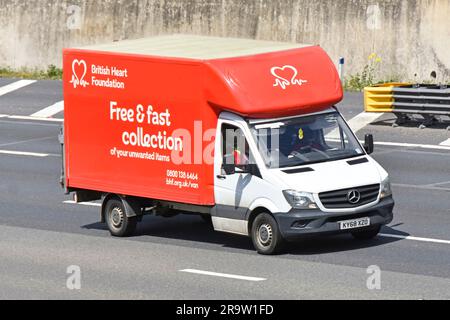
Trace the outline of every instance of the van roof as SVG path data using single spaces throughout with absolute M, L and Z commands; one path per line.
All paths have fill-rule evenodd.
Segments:
M 119 64 L 122 68 L 130 64 L 137 68 L 132 73 L 139 79 L 145 79 L 146 75 L 139 75 L 138 64 L 131 61 L 142 61 L 151 62 L 155 73 L 165 75 L 170 70 L 169 65 L 176 65 L 182 69 L 186 77 L 192 77 L 202 89 L 203 98 L 212 106 L 215 112 L 228 111 L 252 118 L 274 118 L 316 112 L 326 109 L 343 99 L 341 81 L 334 64 L 324 50 L 320 46 L 230 38 L 209 37 L 179 34 L 175 35 L 122 41 L 76 49 L 65 49 L 64 56 L 74 54 L 74 59 L 71 65 L 65 65 L 65 69 L 72 68 L 73 74 L 77 66 L 75 62 L 82 67 L 82 63 L 91 64 L 93 59 L 101 64 L 114 65 L 119 61 L 115 57 L 125 56 Z M 202 70 L 202 77 L 195 76 L 196 70 Z M 134 55 L 139 55 L 139 59 L 130 59 Z M 80 56 L 89 61 L 81 60 Z M 85 67 L 86 72 L 90 69 Z M 170 75 L 170 79 L 175 79 Z
M 171 35 L 161 36 L 131 40 L 126 40 L 109 43 L 83 47 L 78 49 L 129 54 L 137 54 L 178 58 L 185 58 L 201 60 L 206 60 L 237 57 L 244 56 L 308 47 L 312 45 L 305 44 L 278 42 L 235 38 L 227 38 L 192 35 L 177 34 Z

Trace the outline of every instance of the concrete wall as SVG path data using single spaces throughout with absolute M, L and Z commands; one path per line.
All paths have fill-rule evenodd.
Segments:
M 17 68 L 23 66 L 36 66 L 45 68 L 49 64 L 61 65 L 61 48 L 162 34 L 185 33 L 301 42 L 319 44 L 324 47 L 336 62 L 340 56 L 346 57 L 346 75 L 363 70 L 372 51 L 383 59 L 379 66 L 383 77 L 400 76 L 404 79 L 420 81 L 430 79 L 430 73 L 435 70 L 438 80 L 450 80 L 450 0 L 287 0 L 279 1 L 257 0 L 19 0 L 0 0 L 0 65 L 7 65 Z

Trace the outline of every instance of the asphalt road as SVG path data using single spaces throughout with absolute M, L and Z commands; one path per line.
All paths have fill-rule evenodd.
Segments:
M 422 130 L 413 125 L 395 129 L 389 125 L 393 117 L 388 114 L 358 131 L 360 139 L 367 132 L 374 132 L 377 144 L 374 158 L 389 171 L 392 180 L 396 204 L 394 221 L 381 232 L 386 235 L 370 241 L 357 242 L 347 235 L 310 239 L 290 245 L 284 255 L 267 257 L 256 254 L 248 238 L 215 232 L 197 216 L 179 216 L 169 219 L 147 216 L 139 226 L 135 237 L 124 239 L 112 239 L 105 226 L 99 223 L 99 207 L 63 203 L 71 198 L 64 195 L 58 183 L 61 163 L 57 136 L 61 122 L 36 120 L 28 116 L 62 99 L 60 81 L 40 81 L 0 97 L 0 299 L 32 298 L 109 299 L 299 299 L 450 299 L 450 149 L 439 145 L 450 137 L 445 128 L 429 128 Z M 345 117 L 350 120 L 362 112 L 362 95 L 350 93 L 338 107 Z M 81 268 L 81 290 L 70 290 L 66 288 L 67 268 L 70 264 Z M 369 290 L 365 284 L 368 278 L 367 267 L 376 264 L 381 270 L 381 290 Z M 265 279 L 255 281 L 181 272 L 185 268 Z M 0 78 L 0 88 L 15 81 Z M 62 111 L 52 117 L 63 119 Z M 413 148 L 403 143 L 416 144 Z

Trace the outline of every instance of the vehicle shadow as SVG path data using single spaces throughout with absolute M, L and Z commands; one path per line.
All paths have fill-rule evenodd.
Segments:
M 255 252 L 251 241 L 248 237 L 214 231 L 212 225 L 202 220 L 199 216 L 189 215 L 181 215 L 170 219 L 161 217 L 147 216 L 139 224 L 134 236 L 131 238 L 152 237 L 160 238 L 163 240 L 178 240 L 190 242 L 187 244 L 182 242 L 181 245 L 192 246 L 193 241 L 196 247 L 201 248 L 211 248 L 211 245 L 216 245 L 220 247 L 244 250 Z M 332 235 L 308 237 L 295 242 L 288 242 L 284 254 L 301 255 L 313 255 L 356 250 L 366 248 L 381 246 L 402 240 L 398 238 L 379 236 L 371 240 L 356 240 L 349 234 L 342 234 L 338 235 Z M 407 236 L 408 234 L 394 229 L 385 225 L 380 233 L 402 236 Z M 107 230 L 106 224 L 100 223 L 95 223 L 81 227 L 86 229 Z
M 381 246 L 403 240 L 400 238 L 393 238 L 380 235 L 373 239 L 367 240 L 357 240 L 352 237 L 351 234 L 338 234 L 340 235 L 317 236 L 305 238 L 297 242 L 288 243 L 286 253 L 297 255 L 312 255 L 348 251 Z M 409 234 L 396 230 L 388 226 L 384 226 L 380 233 L 383 234 L 389 234 L 401 236 L 408 236 Z
M 145 216 L 142 221 L 138 225 L 134 235 L 130 238 L 153 237 L 169 240 L 180 240 L 190 242 L 196 242 L 198 247 L 207 247 L 212 244 L 236 249 L 254 250 L 250 239 L 244 236 L 219 232 L 214 231 L 211 223 L 205 222 L 200 216 L 194 215 L 180 215 L 170 218 L 157 217 L 153 216 Z M 106 224 L 100 222 L 82 226 L 83 229 L 108 230 Z

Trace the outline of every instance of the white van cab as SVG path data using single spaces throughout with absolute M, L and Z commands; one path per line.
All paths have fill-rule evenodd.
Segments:
M 261 253 L 271 254 L 279 250 L 284 240 L 294 240 L 306 235 L 346 232 L 351 232 L 354 237 L 360 239 L 374 238 L 380 230 L 381 226 L 392 221 L 394 202 L 387 172 L 369 155 L 373 150 L 373 137 L 367 134 L 365 144 L 361 145 L 340 113 L 334 107 L 321 112 L 274 119 L 246 119 L 231 113 L 222 113 L 219 119 L 218 132 L 222 132 L 221 139 L 216 139 L 216 152 L 222 152 L 224 158 L 216 157 L 215 168 L 215 189 L 216 207 L 211 216 L 215 230 L 251 235 L 256 249 Z M 246 159 L 244 164 L 237 155 L 244 154 Z M 231 155 L 221 150 L 236 151 Z

